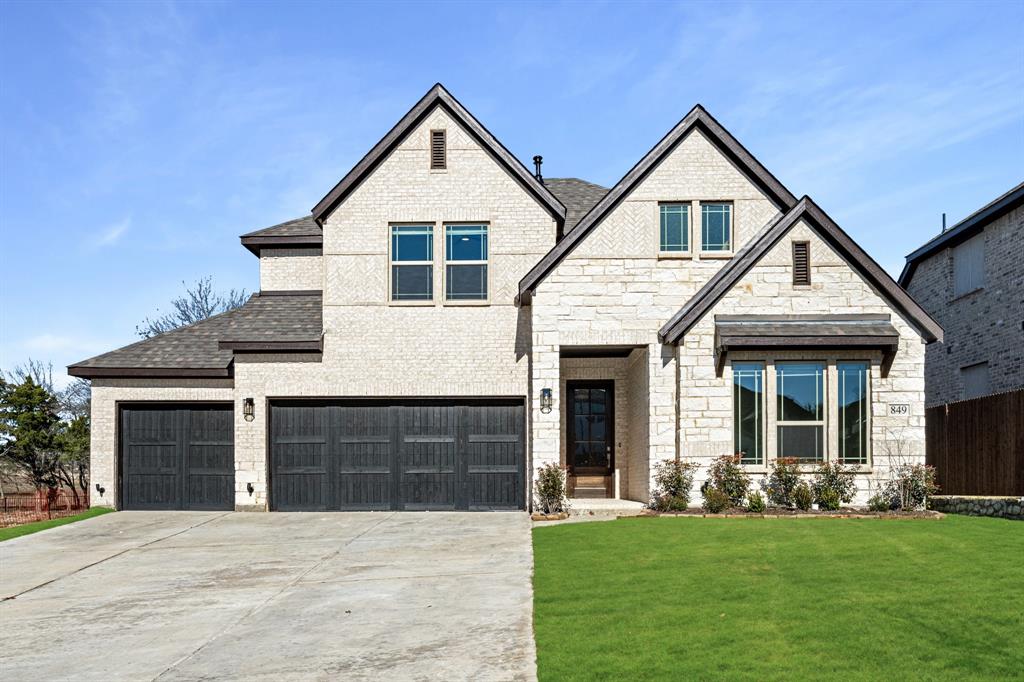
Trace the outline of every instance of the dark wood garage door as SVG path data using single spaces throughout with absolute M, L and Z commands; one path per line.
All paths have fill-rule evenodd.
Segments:
M 231 405 L 174 405 L 123 406 L 121 414 L 122 509 L 153 509 L 230 510 L 234 508 L 234 482 L 233 411 Z
M 525 503 L 524 480 L 524 410 L 522 402 L 425 401 L 384 404 L 366 401 L 326 404 L 281 402 L 271 406 L 272 507 L 277 510 L 489 510 L 522 509 Z

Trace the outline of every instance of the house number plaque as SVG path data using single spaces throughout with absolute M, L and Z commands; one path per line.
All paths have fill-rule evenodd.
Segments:
M 909 415 L 910 409 L 909 404 L 897 403 L 890 403 L 888 406 L 888 414 L 891 416 L 902 416 Z

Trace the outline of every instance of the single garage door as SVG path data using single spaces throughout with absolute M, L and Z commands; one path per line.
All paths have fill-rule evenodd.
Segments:
M 122 407 L 121 414 L 122 509 L 194 510 L 232 510 L 234 506 L 234 435 L 232 406 L 211 404 L 155 404 Z
M 320 403 L 278 402 L 271 406 L 271 507 L 277 510 L 508 510 L 525 508 L 524 410 L 522 401 L 486 402 L 447 400 L 394 403 L 362 402 Z

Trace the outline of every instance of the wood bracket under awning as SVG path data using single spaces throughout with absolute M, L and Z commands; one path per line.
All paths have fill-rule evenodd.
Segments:
M 875 315 L 757 316 L 737 315 L 733 316 L 716 316 L 714 352 L 716 376 L 722 377 L 728 354 L 734 351 L 767 350 L 878 350 L 883 354 L 880 369 L 882 378 L 887 377 L 899 347 L 899 333 L 890 323 L 888 315 Z

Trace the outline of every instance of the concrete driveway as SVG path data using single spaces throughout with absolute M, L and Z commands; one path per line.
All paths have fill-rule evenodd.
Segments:
M 0 677 L 6 680 L 81 679 L 124 680 L 302 679 L 499 680 L 535 679 L 535 651 L 532 632 L 532 553 L 529 518 L 523 513 L 282 513 L 120 512 L 0 543 L 0 620 L 4 633 L 0 656 Z

